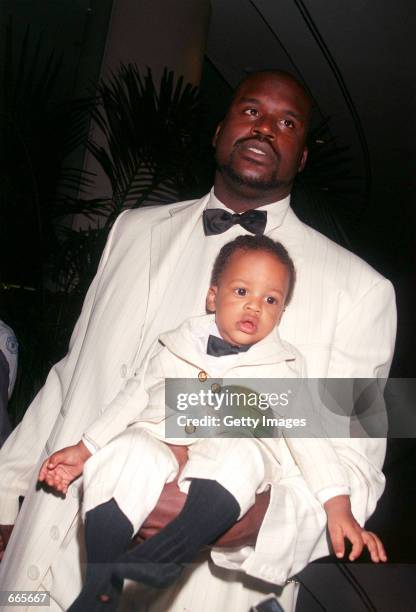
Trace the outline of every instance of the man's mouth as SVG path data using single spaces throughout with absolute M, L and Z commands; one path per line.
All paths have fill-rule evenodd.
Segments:
M 270 158 L 276 161 L 277 155 L 272 146 L 266 140 L 262 140 L 255 138 L 248 138 L 240 140 L 236 143 L 238 147 L 242 153 L 249 154 L 253 159 Z
M 248 150 L 258 155 L 265 156 L 266 154 L 265 152 L 255 147 L 251 146 L 247 148 L 249 149 Z

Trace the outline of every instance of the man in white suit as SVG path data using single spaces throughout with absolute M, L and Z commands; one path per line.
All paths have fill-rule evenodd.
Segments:
M 37 475 L 42 461 L 55 450 L 74 443 L 110 403 L 122 386 L 125 378 L 134 373 L 159 332 L 177 327 L 185 318 L 204 313 L 205 293 L 213 260 L 222 245 L 244 232 L 247 220 L 232 215 L 258 209 L 268 213 L 265 234 L 283 243 L 293 258 L 297 271 L 297 287 L 281 327 L 281 334 L 306 356 L 309 377 L 379 377 L 387 376 L 394 346 L 395 324 L 394 294 L 390 283 L 359 259 L 300 222 L 290 208 L 290 190 L 297 172 L 302 170 L 307 158 L 305 143 L 311 104 L 302 87 L 291 76 L 278 72 L 254 73 L 239 86 L 226 117 L 215 133 L 217 169 L 213 191 L 200 200 L 122 213 L 113 226 L 95 278 L 89 290 L 66 357 L 51 370 L 46 383 L 1 451 L 0 478 L 1 487 L 0 524 L 11 524 L 16 521 L 19 496 L 26 496 L 0 568 L 1 589 L 52 590 L 52 610 L 66 609 L 81 587 L 80 553 L 78 540 L 80 483 L 74 482 L 65 500 L 36 488 Z M 282 580 L 267 562 L 271 550 L 278 550 L 292 576 L 303 562 L 326 553 L 325 521 L 313 500 L 303 497 L 287 484 L 272 490 L 264 528 L 260 530 L 255 548 L 248 546 L 216 552 L 216 562 L 229 570 L 241 570 L 253 577 L 276 583 Z M 213 570 L 202 561 L 184 578 L 179 589 L 162 593 L 149 609 L 176 611 L 246 610 L 272 587 L 258 580 L 246 585 L 243 574 Z M 221 209 L 233 226 L 223 233 L 205 236 L 201 217 L 205 209 Z M 384 442 L 373 439 L 355 449 L 356 470 L 364 451 L 366 464 L 378 470 L 384 458 Z M 360 522 L 373 511 L 382 487 L 381 483 L 362 492 L 360 506 L 352 510 Z M 295 523 L 297 535 L 286 538 L 282 528 L 274 541 L 270 526 Z M 295 600 L 293 584 L 283 590 L 284 609 L 290 610 Z M 308 535 L 313 528 L 322 530 L 322 537 L 311 552 Z

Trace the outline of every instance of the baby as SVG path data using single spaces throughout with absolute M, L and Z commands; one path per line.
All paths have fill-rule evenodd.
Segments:
M 162 334 L 144 361 L 143 366 L 77 444 L 56 452 L 43 463 L 38 480 L 65 494 L 70 483 L 84 472 L 84 503 L 87 568 L 84 589 L 69 610 L 99 609 L 102 601 L 115 605 L 125 577 L 153 586 L 167 586 L 178 576 L 184 564 L 192 561 L 204 545 L 212 544 L 244 514 L 254 502 L 256 492 L 262 491 L 278 478 L 279 450 L 286 443 L 302 474 L 305 455 L 314 461 L 314 470 L 319 477 L 307 483 L 326 511 L 329 534 L 336 556 L 343 557 L 345 536 L 352 543 L 351 560 L 357 558 L 366 545 L 374 562 L 386 560 L 385 549 L 377 536 L 361 528 L 352 515 L 349 494 L 348 474 L 329 440 L 316 438 L 301 439 L 205 438 L 176 439 L 170 443 L 189 445 L 188 460 L 178 479 L 179 487 L 188 493 L 184 508 L 176 518 L 157 534 L 132 550 L 127 551 L 132 538 L 155 506 L 165 484 L 176 477 L 179 466 L 164 437 L 166 419 L 164 389 L 164 378 L 198 378 L 203 381 L 213 377 L 244 378 L 291 378 L 305 375 L 303 360 L 298 351 L 279 337 L 277 327 L 293 292 L 295 275 L 293 263 L 284 247 L 264 236 L 241 236 L 222 248 L 215 262 L 207 298 L 207 310 L 214 314 L 187 320 L 176 330 Z M 315 482 L 323 483 L 318 491 Z

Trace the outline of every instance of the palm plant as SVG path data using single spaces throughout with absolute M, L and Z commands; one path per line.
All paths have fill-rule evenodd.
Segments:
M 62 356 L 67 346 L 69 321 L 74 319 L 71 306 L 73 299 L 64 293 L 50 291 L 62 247 L 63 235 L 61 229 L 69 215 L 79 212 L 90 215 L 101 203 L 83 200 L 78 193 L 87 182 L 88 177 L 68 164 L 68 158 L 86 141 L 89 112 L 92 102 L 88 99 L 60 103 L 61 88 L 60 75 L 62 59 L 53 52 L 47 52 L 43 36 L 34 37 L 28 26 L 19 45 L 11 18 L 3 37 L 4 47 L 0 64 L 0 198 L 0 316 L 12 326 L 16 333 L 20 344 L 20 370 L 13 400 L 13 412 L 20 416 L 34 393 L 42 383 L 51 364 Z
M 363 177 L 352 176 L 351 169 L 353 160 L 349 153 L 349 146 L 340 146 L 330 130 L 330 118 L 326 117 L 318 125 L 309 132 L 307 144 L 309 152 L 307 163 L 304 170 L 296 179 L 292 196 L 292 204 L 299 217 L 309 225 L 320 231 L 341 245 L 351 248 L 351 240 L 363 203 Z
M 174 201 L 190 192 L 203 191 L 205 186 L 200 178 L 202 168 L 208 159 L 209 137 L 204 132 L 204 113 L 198 89 L 190 84 L 185 85 L 182 76 L 176 82 L 173 72 L 165 69 L 158 90 L 155 85 L 151 69 L 143 78 L 135 64 L 124 65 L 107 81 L 103 81 L 98 88 L 99 105 L 94 108 L 92 116 L 105 138 L 105 147 L 90 141 L 89 147 L 110 181 L 113 194 L 109 203 L 110 214 L 107 220 L 107 226 L 111 224 L 116 216 L 125 208 L 133 208 L 152 203 L 162 204 Z
M 12 23 L 7 30 L 5 60 L 2 72 L 4 87 L 0 102 L 1 114 L 0 131 L 8 145 L 2 151 L 0 177 L 1 218 L 3 231 L 2 249 L 8 252 L 8 265 L 2 276 L 0 316 L 13 326 L 20 343 L 20 372 L 12 402 L 15 420 L 19 420 L 33 395 L 41 385 L 51 365 L 63 356 L 86 290 L 93 276 L 109 229 L 115 218 L 123 209 L 153 203 L 165 203 L 205 188 L 203 181 L 198 181 L 209 147 L 209 138 L 204 140 L 202 107 L 197 89 L 179 79 L 176 83 L 172 72 L 164 71 L 159 90 L 155 86 L 150 69 L 143 79 L 135 66 L 123 66 L 110 80 L 99 85 L 98 100 L 81 100 L 58 104 L 54 100 L 61 60 L 52 54 L 42 62 L 41 40 L 33 47 L 29 28 L 25 34 L 17 63 L 12 56 Z M 112 192 L 111 198 L 81 199 L 77 193 L 92 177 L 65 165 L 69 155 L 81 145 L 85 137 L 90 113 L 107 141 L 102 147 L 91 141 L 88 146 L 110 180 Z M 75 231 L 62 221 L 76 212 L 93 218 L 104 211 L 108 213 L 103 227 L 93 226 L 83 231 Z
M 2 262 L 1 281 L 17 284 L 25 284 L 37 288 L 43 284 L 45 264 L 54 260 L 54 252 L 59 246 L 59 222 L 69 215 L 79 212 L 90 214 L 96 203 L 84 201 L 78 197 L 79 190 L 88 182 L 85 174 L 67 165 L 67 160 L 86 140 L 91 99 L 86 99 L 59 103 L 57 99 L 59 94 L 62 59 L 53 52 L 45 53 L 44 42 L 41 35 L 35 40 L 28 26 L 19 48 L 16 44 L 13 23 L 10 19 L 5 31 L 3 60 L 0 70 L 1 85 L 0 92 L 0 138 L 2 145 L 0 152 L 0 215 Z

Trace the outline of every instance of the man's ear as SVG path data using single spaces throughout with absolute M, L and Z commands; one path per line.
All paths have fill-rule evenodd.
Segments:
M 308 149 L 306 146 L 303 151 L 302 155 L 298 169 L 298 173 L 302 172 L 306 163 L 308 155 Z
M 212 140 L 212 144 L 215 148 L 217 142 L 218 136 L 222 128 L 222 122 L 220 122 L 217 127 L 215 131 L 215 133 Z
M 206 308 L 208 312 L 212 313 L 216 312 L 216 298 L 218 289 L 217 286 L 211 286 L 208 291 L 207 297 L 206 300 Z

